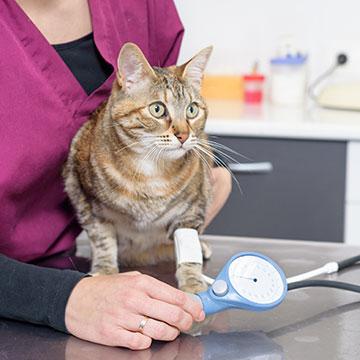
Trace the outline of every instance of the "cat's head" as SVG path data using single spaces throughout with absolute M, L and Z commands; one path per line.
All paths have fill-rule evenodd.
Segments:
M 111 120 L 115 122 L 114 127 L 124 143 L 135 151 L 143 153 L 147 151 L 150 157 L 155 154 L 168 159 L 176 159 L 184 156 L 186 152 L 194 148 L 201 142 L 207 116 L 207 107 L 200 93 L 202 77 L 212 49 L 211 47 L 205 48 L 183 65 L 164 68 L 151 67 L 142 52 L 135 44 L 127 43 L 122 47 L 118 59 L 118 64 L 117 78 L 110 101 Z

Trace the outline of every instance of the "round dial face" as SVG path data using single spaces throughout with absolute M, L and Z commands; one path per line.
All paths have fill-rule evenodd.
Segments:
M 245 255 L 237 258 L 230 264 L 228 273 L 231 284 L 238 294 L 249 301 L 260 304 L 270 304 L 280 299 L 285 290 L 283 281 L 279 272 L 272 264 L 263 258 L 251 255 Z

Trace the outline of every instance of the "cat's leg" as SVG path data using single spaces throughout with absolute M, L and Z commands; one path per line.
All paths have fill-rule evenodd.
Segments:
M 208 286 L 204 279 L 202 275 L 202 270 L 203 268 L 202 261 L 197 262 L 181 262 L 177 264 L 176 276 L 178 283 L 178 288 L 186 292 L 192 293 L 196 293 L 207 290 Z M 175 230 L 180 228 L 191 229 L 198 231 L 200 230 L 203 223 L 202 220 L 194 216 L 194 217 L 188 220 L 184 219 L 171 226 L 169 230 L 172 233 L 171 238 L 175 237 L 174 236 Z M 199 243 L 199 247 L 202 247 L 200 240 L 198 240 Z
M 120 263 L 125 266 L 138 266 L 155 265 L 161 262 L 167 262 L 175 260 L 174 247 L 174 243 L 168 244 L 160 244 L 156 245 L 152 248 L 141 251 L 133 251 L 129 250 L 125 252 L 120 252 L 119 255 Z
M 88 234 L 90 241 L 92 253 L 92 261 L 91 274 L 94 275 L 119 273 L 118 262 L 118 249 L 116 231 L 115 227 L 109 222 L 95 218 L 93 218 L 92 221 L 88 222 L 84 227 Z
M 208 286 L 203 278 L 202 273 L 202 264 L 192 263 L 183 263 L 178 265 L 176 272 L 176 276 L 178 283 L 178 287 L 183 291 L 190 293 L 198 293 L 207 290 Z
M 119 239 L 120 242 L 119 247 L 119 260 L 122 265 L 127 266 L 138 266 L 155 265 L 162 262 L 176 261 L 174 247 L 174 242 L 169 243 L 157 244 L 149 249 L 139 251 L 138 249 L 133 249 L 129 248 L 125 249 L 121 249 L 121 241 L 124 239 Z M 212 251 L 209 245 L 203 241 L 200 241 L 201 246 L 203 258 L 204 260 L 208 260 L 212 256 Z
M 79 180 L 79 176 L 76 170 L 72 157 L 69 157 L 63 172 L 65 183 L 65 188 L 76 211 L 78 220 L 83 229 L 87 232 L 88 237 L 90 241 L 92 252 L 92 274 L 109 274 L 118 272 L 118 259 L 116 230 L 111 223 L 101 219 L 94 214 L 94 208 L 95 204 L 84 192 Z

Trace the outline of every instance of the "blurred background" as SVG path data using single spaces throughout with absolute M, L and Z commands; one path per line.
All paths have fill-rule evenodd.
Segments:
M 185 31 L 179 62 L 185 62 L 202 48 L 212 44 L 214 48 L 203 83 L 203 93 L 211 110 L 206 129 L 220 158 L 219 164 L 231 170 L 233 175 L 233 188 L 229 201 L 207 232 L 211 234 L 338 242 L 360 244 L 360 29 L 359 22 L 360 4 L 357 0 L 331 1 L 319 0 L 315 1 L 261 0 L 244 1 L 238 0 L 175 0 Z
M 360 36 L 359 18 L 360 4 L 357 0 L 319 0 L 315 1 L 307 0 L 299 1 L 277 0 L 272 1 L 260 0 L 245 1 L 239 0 L 195 0 L 175 0 L 177 7 L 186 30 L 179 61 L 185 61 L 201 48 L 210 45 L 214 45 L 214 51 L 208 67 L 208 73 L 242 74 L 250 69 L 254 61 L 258 60 L 262 69 L 266 74 L 269 70 L 269 59 L 275 55 L 277 48 L 282 40 L 287 37 L 291 37 L 299 48 L 309 55 L 309 66 L 310 78 L 314 78 L 332 64 L 336 53 L 345 52 L 349 55 L 349 70 L 360 75 L 360 48 L 359 44 Z

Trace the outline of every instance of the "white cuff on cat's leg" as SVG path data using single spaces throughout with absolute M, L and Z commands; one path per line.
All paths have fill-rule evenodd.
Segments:
M 188 228 L 179 228 L 174 232 L 174 236 L 175 250 L 177 266 L 183 263 L 192 263 L 203 264 L 203 258 L 201 246 L 199 236 L 197 230 Z

